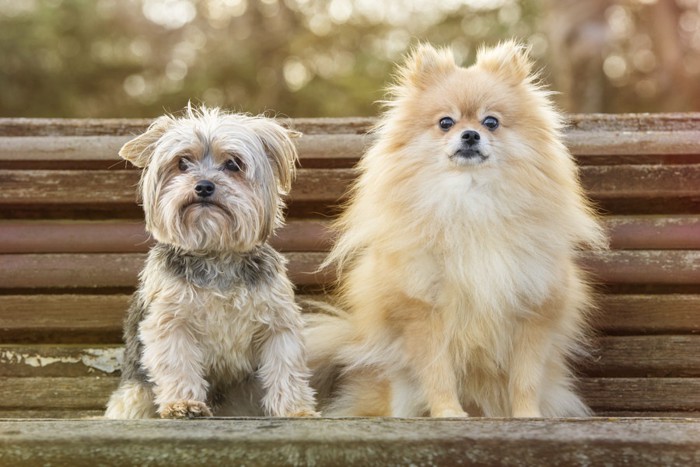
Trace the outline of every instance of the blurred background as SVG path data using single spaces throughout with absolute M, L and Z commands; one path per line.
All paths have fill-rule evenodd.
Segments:
M 471 63 L 480 44 L 514 37 L 529 45 L 551 89 L 559 92 L 558 105 L 567 112 L 639 112 L 700 111 L 700 0 L 179 0 L 0 0 L 0 117 L 151 117 L 183 108 L 188 100 L 256 114 L 270 109 L 291 117 L 375 116 L 396 61 L 419 40 L 452 47 L 461 63 Z

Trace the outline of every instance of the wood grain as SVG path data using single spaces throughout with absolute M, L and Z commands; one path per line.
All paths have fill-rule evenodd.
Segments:
M 92 254 L 72 253 L 68 254 L 7 254 L 2 256 L 3 267 L 0 271 L 0 289 L 39 288 L 81 288 L 136 287 L 138 273 L 142 268 L 145 256 L 141 253 L 98 253 Z M 581 262 L 597 282 L 613 284 L 700 284 L 700 250 L 622 250 L 600 252 L 583 252 Z M 316 272 L 325 256 L 324 252 L 288 252 L 288 275 L 296 285 L 326 285 L 334 280 L 335 274 L 332 268 Z
M 147 252 L 153 243 L 145 231 L 144 223 L 136 220 L 88 221 L 47 221 L 8 220 L 0 222 L 0 253 L 116 253 Z M 619 249 L 700 249 L 700 215 L 668 216 L 613 216 L 602 219 L 609 233 L 611 248 Z M 278 251 L 328 251 L 332 243 L 329 221 L 310 219 L 289 219 L 270 242 Z
M 700 377 L 700 335 L 669 335 L 667 336 L 605 336 L 598 338 L 591 357 L 578 362 L 579 371 L 585 376 L 594 377 Z M 34 344 L 14 345 L 0 345 L 0 377 L 39 377 L 116 375 L 121 369 L 123 347 L 120 345 L 88 344 L 64 345 L 46 344 L 40 345 Z
M 581 378 L 578 384 L 584 399 L 596 411 L 697 411 L 700 407 L 700 378 Z M 3 388 L 3 397 L 0 401 L 0 410 L 21 409 L 36 410 L 47 409 L 52 410 L 61 409 L 90 410 L 103 408 L 110 394 L 118 386 L 119 378 L 115 376 L 87 376 L 83 377 L 4 377 L 2 382 Z
M 216 465 L 310 465 L 375 466 L 534 465 L 561 466 L 584 465 L 697 465 L 700 461 L 700 421 L 685 419 L 504 420 L 500 419 L 439 420 L 427 419 L 210 419 L 195 421 L 162 421 L 46 420 L 24 421 L 8 420 L 0 422 L 4 443 L 0 444 L 0 456 L 6 464 L 19 467 L 41 465 L 69 465 L 77 467 L 92 467 L 96 465 L 207 466 Z
M 4 187 L 0 194 L 0 205 L 44 204 L 48 205 L 65 204 L 120 204 L 136 202 L 136 188 L 139 178 L 137 170 L 0 170 L 0 184 Z M 581 174 L 582 183 L 589 196 L 596 200 L 638 200 L 641 204 L 651 199 L 665 199 L 670 204 L 675 199 L 700 198 L 700 165 L 682 165 L 594 166 L 582 167 Z M 300 169 L 289 198 L 292 203 L 309 202 L 319 202 L 335 205 L 341 201 L 356 174 L 353 169 L 318 169 Z
M 136 253 L 106 254 L 8 254 L 2 256 L 3 267 L 0 271 L 0 288 L 90 288 L 133 287 L 137 286 L 137 276 L 143 266 L 146 254 Z M 294 252 L 285 254 L 289 262 L 287 266 L 289 278 L 297 285 L 313 285 L 327 283 L 332 280 L 334 274 L 330 270 L 320 273 L 315 272 L 325 255 L 324 253 L 304 253 Z
M 106 221 L 0 221 L 0 253 L 146 253 L 154 243 L 146 232 L 144 223 L 136 220 Z M 289 220 L 276 234 L 271 240 L 271 244 L 279 251 L 326 251 L 330 248 L 331 238 L 328 229 L 328 222 L 313 220 Z
M 700 334 L 700 295 L 688 294 L 649 295 L 633 294 L 610 294 L 600 296 L 599 304 L 601 311 L 594 317 L 594 325 L 603 332 L 610 334 L 662 334 L 691 333 Z

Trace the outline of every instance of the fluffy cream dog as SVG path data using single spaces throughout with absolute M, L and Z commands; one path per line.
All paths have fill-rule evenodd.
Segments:
M 359 163 L 360 174 L 345 210 L 335 225 L 339 237 L 325 264 L 337 264 L 340 284 L 337 311 L 309 315 L 307 333 L 311 364 L 325 393 L 325 407 L 329 415 L 357 415 L 461 417 L 469 410 L 489 416 L 541 417 L 586 415 L 590 412 L 573 389 L 573 378 L 567 362 L 581 351 L 586 331 L 585 318 L 592 296 L 576 260 L 579 245 L 605 247 L 605 236 L 580 187 L 576 165 L 561 140 L 562 119 L 531 72 L 532 64 L 523 47 L 509 41 L 494 48 L 480 50 L 475 64 L 465 69 L 456 65 L 451 52 L 422 45 L 402 65 L 388 108 L 377 128 L 377 141 Z
M 316 416 L 301 333 L 303 324 L 285 268 L 285 259 L 266 242 L 282 220 L 283 195 L 288 192 L 295 169 L 296 151 L 287 130 L 270 119 L 223 112 L 218 109 L 188 109 L 183 117 L 162 116 L 142 135 L 125 144 L 119 155 L 143 170 L 140 186 L 147 229 L 158 242 L 150 251 L 124 327 L 126 350 L 121 383 L 108 402 L 106 418 L 190 418 L 213 415 Z

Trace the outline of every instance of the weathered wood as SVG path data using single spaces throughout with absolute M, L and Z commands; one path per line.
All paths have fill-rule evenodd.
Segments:
M 138 172 L 133 170 L 96 170 L 92 171 L 80 170 L 0 170 L 0 185 L 4 186 L 0 194 L 0 205 L 45 204 L 49 205 L 66 204 L 78 205 L 85 204 L 115 204 L 136 203 L 136 188 L 140 176 Z M 318 201 L 335 204 L 343 195 L 354 176 L 354 171 L 350 169 L 300 169 L 289 198 L 293 202 Z
M 154 119 L 53 119 L 31 118 L 0 118 L 0 135 L 7 136 L 92 136 L 107 135 L 132 136 L 142 133 Z M 361 117 L 350 117 L 348 118 L 310 118 L 278 119 L 280 123 L 304 134 L 363 134 L 369 132 L 376 119 Z
M 646 378 L 581 378 L 577 384 L 583 397 L 594 411 L 634 411 L 638 412 L 671 411 L 700 411 L 700 378 Z M 95 410 L 103 408 L 112 391 L 117 387 L 119 378 L 115 376 L 98 376 L 66 377 L 3 377 L 2 382 L 3 397 L 0 401 L 0 410 L 61 410 L 65 409 L 82 410 Z
M 700 336 L 681 336 L 665 335 L 663 336 L 607 336 L 599 337 L 591 358 L 580 361 L 582 366 L 581 371 L 588 376 L 627 377 L 700 377 Z
M 34 136 L 12 137 L 0 136 L 0 168 L 41 168 L 43 163 L 53 168 L 52 162 L 67 168 L 71 168 L 71 163 L 75 163 L 79 168 L 91 167 L 132 167 L 117 156 L 121 146 L 131 139 L 131 136 L 103 135 L 105 136 Z M 350 134 L 310 134 L 294 140 L 299 152 L 302 167 L 349 167 L 353 165 L 372 141 L 371 136 Z
M 102 419 L 104 415 L 104 409 L 81 410 L 71 409 L 27 410 L 29 409 L 10 409 L 6 410 L 0 409 L 0 420 L 5 419 L 98 419 Z M 683 417 L 688 416 L 684 413 L 678 416 Z M 676 417 L 675 413 L 669 416 Z M 3 456 L 0 453 L 0 462 Z M 0 431 L 0 439 L 2 439 L 2 434 Z
M 633 334 L 637 333 L 648 334 L 700 333 L 700 295 L 684 294 L 654 295 L 638 295 L 632 294 L 614 295 L 602 295 L 599 300 L 601 310 L 594 319 L 595 326 L 602 331 L 611 334 Z
M 138 172 L 131 170 L 97 170 L 93 171 L 75 170 L 0 170 L 0 183 L 4 187 L 0 194 L 0 205 L 27 204 L 74 204 L 127 203 L 136 201 L 135 188 L 139 178 Z M 650 199 L 664 199 L 669 203 L 678 198 L 700 198 L 700 165 L 635 165 L 617 167 L 601 166 L 582 167 L 581 176 L 583 185 L 592 199 L 605 201 L 612 199 L 639 200 L 641 204 Z M 343 197 L 356 174 L 353 169 L 300 169 L 289 198 L 293 202 L 320 201 L 327 204 L 337 204 Z
M 38 294 L 24 295 L 0 295 L 0 342 L 9 343 L 37 342 L 42 343 L 110 344 L 121 343 L 122 321 L 131 296 L 125 294 L 107 295 L 87 295 L 65 294 L 58 295 Z M 601 310 L 596 315 L 593 323 L 600 332 L 621 335 L 648 334 L 700 334 L 700 295 L 602 295 L 599 300 Z M 643 367 L 649 362 L 637 362 Z M 310 298 L 323 299 L 322 295 Z M 308 296 L 300 296 L 301 301 Z
M 700 165 L 695 164 L 679 165 L 632 165 L 610 166 L 587 166 L 581 167 L 581 181 L 589 196 L 597 200 L 613 199 L 636 199 L 696 197 L 700 194 Z
M 110 254 L 30 254 L 20 255 L 10 254 L 2 256 L 3 267 L 0 271 L 0 288 L 67 288 L 136 287 L 137 277 L 143 266 L 145 254 L 139 253 Z M 287 254 L 289 278 L 297 285 L 307 285 L 327 283 L 332 280 L 332 271 L 315 272 L 325 253 L 304 253 L 292 252 Z
M 142 222 L 136 220 L 106 221 L 36 221 L 17 220 L 13 221 L 0 221 L 0 253 L 73 253 L 146 252 L 152 244 Z M 700 216 L 694 215 L 677 216 L 614 216 L 603 219 L 610 236 L 611 249 L 700 249 Z M 327 251 L 332 243 L 327 221 L 319 220 L 290 219 L 271 241 L 272 245 L 280 251 Z
M 116 376 L 121 371 L 123 358 L 123 345 L 80 345 L 0 345 L 0 377 L 68 377 L 91 376 Z
M 610 248 L 615 249 L 700 249 L 700 216 L 694 215 L 664 216 L 657 215 L 653 216 L 611 216 L 603 219 L 610 238 Z
M 579 370 L 583 375 L 595 377 L 700 377 L 700 336 L 684 335 L 670 335 L 668 336 L 606 336 L 598 338 L 591 357 L 579 362 Z M 45 377 L 106 375 L 115 374 L 121 369 L 122 345 L 0 345 L 0 377 Z
M 0 221 L 0 253 L 127 253 L 146 252 L 154 243 L 146 232 L 144 222 L 133 220 L 116 221 Z M 271 240 L 271 244 L 280 251 L 328 251 L 331 241 L 327 222 L 311 220 L 289 220 L 276 234 Z
M 696 411 L 700 409 L 700 378 L 581 378 L 579 382 L 579 388 L 588 405 L 595 411 L 599 410 L 660 411 L 668 411 L 681 410 Z
M 137 274 L 141 270 L 145 256 L 141 253 L 78 254 L 8 254 L 2 256 L 4 268 L 0 270 L 0 289 L 33 288 L 67 288 L 134 287 L 137 282 Z M 700 251 L 690 250 L 625 250 L 627 251 L 582 252 L 582 262 L 598 282 L 617 284 L 700 284 Z M 297 285 L 321 285 L 330 283 L 334 278 L 334 272 L 331 267 L 321 272 L 315 272 L 325 257 L 324 252 L 289 252 L 285 254 L 289 260 L 288 271 L 290 279 Z
M 61 343 L 65 342 L 86 344 L 115 343 L 121 342 L 123 319 L 129 303 L 130 295 L 121 294 L 113 295 L 56 295 L 30 294 L 28 295 L 0 295 L 0 342 L 26 342 Z
M 700 251 L 696 250 L 620 250 L 616 251 L 596 252 L 583 252 L 582 261 L 585 267 L 590 271 L 596 282 L 611 284 L 700 284 Z
M 9 420 L 0 422 L 0 458 L 4 464 L 17 466 L 52 465 L 92 466 L 97 465 L 152 465 L 157 466 L 194 465 L 288 465 L 292 466 L 323 465 L 361 466 L 374 465 L 426 465 L 443 466 L 466 465 L 536 465 L 559 466 L 584 465 L 644 465 L 651 464 L 672 466 L 700 464 L 700 421 L 687 419 L 502 420 L 482 419 L 453 420 L 409 419 L 213 419 L 215 420 L 161 421 L 46 420 L 24 421 Z

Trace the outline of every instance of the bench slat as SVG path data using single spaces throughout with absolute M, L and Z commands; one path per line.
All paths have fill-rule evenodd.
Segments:
M 145 252 L 153 245 L 144 229 L 143 222 L 135 221 L 18 221 L 0 221 L 0 253 L 74 253 Z M 695 215 L 675 216 L 616 216 L 602 219 L 611 237 L 611 247 L 617 249 L 700 249 L 700 216 Z M 290 219 L 272 240 L 272 245 L 280 251 L 327 251 L 332 243 L 327 221 L 315 220 Z
M 684 294 L 654 295 L 628 294 L 615 295 L 602 295 L 599 300 L 601 311 L 594 319 L 595 327 L 609 334 L 670 334 L 688 332 L 700 334 L 700 295 Z
M 1 256 L 4 266 L 0 271 L 0 288 L 63 288 L 67 287 L 90 288 L 133 287 L 137 286 L 137 276 L 143 266 L 145 254 L 137 253 L 113 254 L 10 254 Z M 290 279 L 297 285 L 315 285 L 332 281 L 332 271 L 321 273 L 313 273 L 326 255 L 322 253 L 304 253 L 297 252 L 285 254 L 289 261 L 288 270 Z
M 580 378 L 579 386 L 585 400 L 594 410 L 643 411 L 697 411 L 700 407 L 700 378 Z M 3 377 L 3 397 L 0 401 L 0 410 L 15 409 L 68 409 L 87 410 L 103 408 L 110 394 L 117 387 L 119 379 L 115 376 L 90 376 L 88 377 Z
M 697 161 L 700 157 L 700 130 L 640 132 L 622 131 L 594 131 L 570 130 L 565 135 L 565 143 L 582 165 L 636 163 Z M 131 139 L 130 135 L 112 135 L 57 136 L 0 136 L 0 164 L 12 163 L 17 166 L 40 162 L 60 162 L 67 166 L 71 163 L 102 162 L 120 163 L 118 152 L 122 145 Z M 352 167 L 376 138 L 370 134 L 334 133 L 330 134 L 307 134 L 295 140 L 300 156 L 302 166 L 311 164 Z
M 110 344 L 121 342 L 122 322 L 131 295 L 117 294 L 113 295 L 39 294 L 35 295 L 0 295 L 0 342 L 39 342 L 43 343 Z M 600 310 L 593 320 L 594 327 L 602 332 L 616 335 L 655 334 L 681 334 L 694 333 L 700 336 L 700 295 L 682 294 L 664 295 L 603 295 L 599 298 Z M 308 298 L 323 300 L 323 296 L 302 296 L 297 297 L 302 301 Z M 643 366 L 648 363 L 638 362 Z
M 67 288 L 134 287 L 137 283 L 137 276 L 143 265 L 145 254 L 137 253 L 114 254 L 9 254 L 1 256 L 4 266 L 0 271 L 0 289 L 27 288 Z M 692 285 L 700 283 L 700 250 L 620 250 L 601 252 L 582 252 L 583 266 L 590 271 L 597 282 L 613 284 L 669 284 Z M 290 252 L 285 254 L 289 261 L 288 272 L 291 280 L 298 285 L 318 285 L 327 284 L 333 280 L 334 272 L 331 268 L 319 273 L 314 272 L 325 257 L 324 252 Z
M 57 118 L 0 118 L 0 135 L 20 136 L 35 135 L 57 136 L 62 135 L 131 135 L 143 132 L 153 120 L 149 118 L 117 118 L 95 119 Z M 685 113 L 621 113 L 617 114 L 601 113 L 567 114 L 566 118 L 567 126 L 573 130 L 598 131 L 602 130 L 615 131 L 678 131 L 697 130 L 700 126 L 700 112 L 687 112 Z M 277 119 L 280 123 L 301 132 L 314 134 L 343 133 L 367 133 L 377 120 L 371 117 L 341 117 L 339 118 L 311 118 Z
M 119 148 L 131 139 L 131 136 L 57 136 L 43 137 L 39 136 L 9 137 L 0 136 L 0 167 L 31 168 L 41 168 L 43 164 L 52 169 L 57 165 L 70 170 L 72 162 L 79 168 L 91 167 L 96 168 L 125 168 L 128 164 L 118 157 Z M 299 152 L 301 165 L 305 167 L 352 167 L 371 142 L 371 137 L 366 135 L 340 134 L 311 134 L 294 140 Z
M 596 282 L 611 284 L 684 284 L 695 285 L 700 284 L 700 251 L 696 250 L 615 250 L 598 253 L 588 252 L 582 253 L 584 267 L 590 270 Z
M 150 241 L 149 236 L 145 231 L 144 222 L 135 221 L 82 221 L 71 222 L 61 221 L 0 221 L 0 253 L 130 253 L 147 252 L 154 242 Z M 284 227 L 278 230 L 276 235 L 271 241 L 272 245 L 280 251 L 327 251 L 330 246 L 330 235 L 327 230 L 328 222 L 309 220 L 292 220 L 287 221 Z M 700 234 L 700 218 L 698 218 L 698 230 Z
M 664 336 L 610 336 L 600 337 L 596 342 L 592 357 L 583 361 L 580 370 L 585 376 L 605 377 L 700 377 L 700 335 Z M 40 377 L 108 375 L 120 370 L 123 349 L 121 345 L 0 345 L 0 377 Z
M 492 419 L 444 420 L 418 419 L 307 419 L 298 420 L 241 419 L 216 419 L 197 421 L 165 421 L 39 420 L 20 423 L 14 420 L 0 422 L 6 443 L 0 446 L 0 455 L 7 465 L 19 466 L 54 465 L 92 466 L 129 464 L 133 465 L 194 466 L 229 465 L 341 465 L 349 467 L 375 465 L 543 465 L 559 466 L 580 465 L 696 465 L 700 460 L 700 421 L 680 419 L 506 420 Z
M 581 378 L 579 382 L 579 388 L 588 405 L 595 411 L 600 410 L 661 411 L 681 410 L 696 411 L 700 409 L 700 378 L 645 378 Z
M 0 184 L 4 187 L 0 194 L 0 205 L 27 204 L 93 204 L 102 203 L 113 204 L 134 203 L 136 198 L 135 190 L 140 174 L 133 170 L 96 170 L 92 171 L 76 170 L 0 170 Z M 637 200 L 691 198 L 700 198 L 700 165 L 689 165 L 587 166 L 581 167 L 581 180 L 588 193 L 594 200 L 633 199 Z M 321 201 L 325 203 L 336 204 L 342 199 L 355 175 L 354 169 L 300 169 L 290 197 L 291 202 Z

